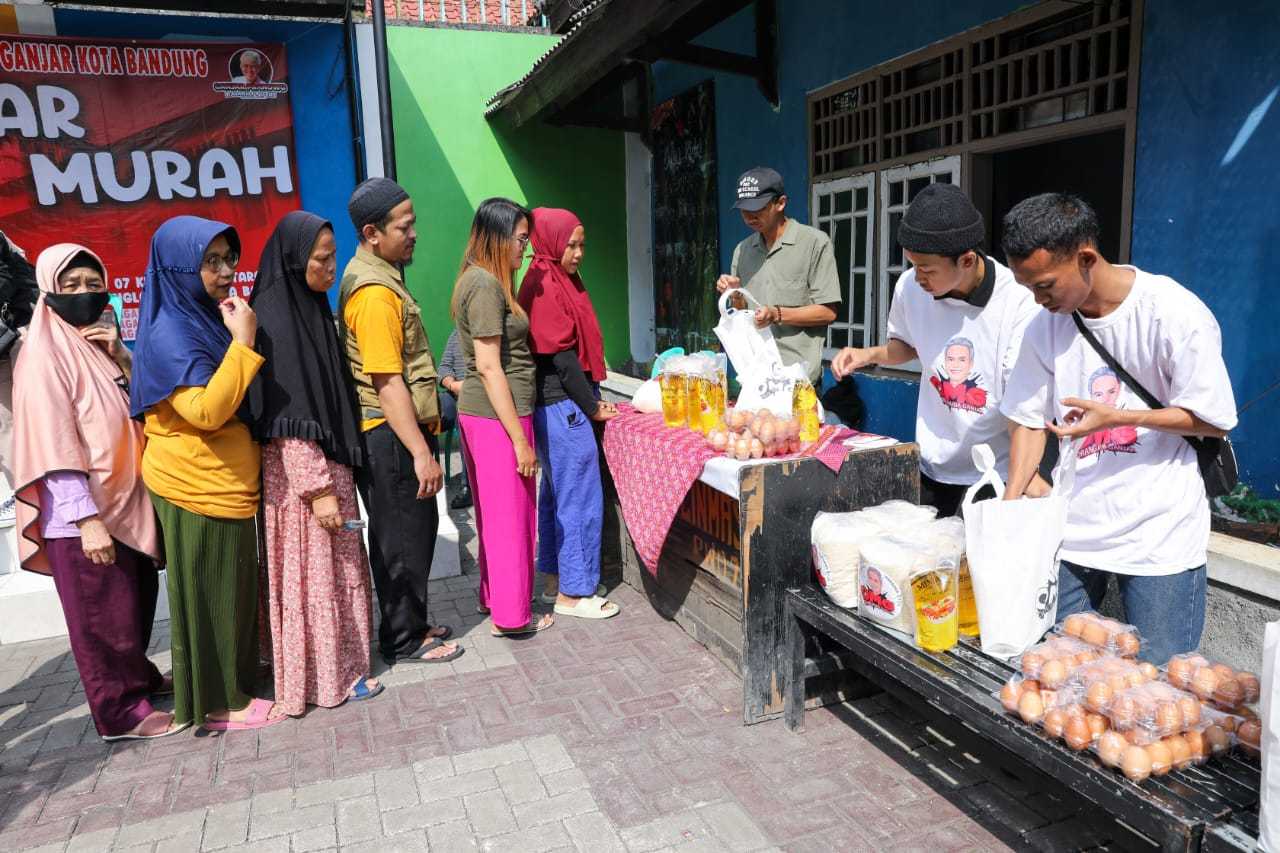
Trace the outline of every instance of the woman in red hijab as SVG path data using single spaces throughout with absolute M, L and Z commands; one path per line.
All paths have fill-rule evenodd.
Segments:
M 606 376 L 602 335 L 592 303 L 578 273 L 584 252 L 585 232 L 580 220 L 568 210 L 541 208 L 533 210 L 531 240 L 534 254 L 517 299 L 530 318 L 530 343 L 537 366 L 537 393 L 534 420 L 536 446 L 542 473 L 538 512 L 538 571 L 544 575 L 544 601 L 555 604 L 556 614 L 594 619 L 608 618 L 619 613 L 619 605 L 604 598 L 599 585 L 603 500 L 596 439 L 591 421 L 605 422 L 618 414 L 613 405 L 600 401 L 598 385 Z

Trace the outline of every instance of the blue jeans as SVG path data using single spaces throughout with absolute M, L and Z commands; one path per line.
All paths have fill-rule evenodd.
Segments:
M 1198 648 L 1204 624 L 1207 589 L 1207 568 L 1202 566 L 1171 575 L 1151 577 L 1117 574 L 1126 621 L 1136 627 L 1144 642 L 1139 658 L 1158 665 L 1164 664 L 1172 655 L 1190 652 Z M 1082 567 L 1064 560 L 1060 567 L 1057 617 L 1060 621 L 1070 614 L 1099 608 L 1105 596 L 1110 572 Z
M 592 423 L 572 400 L 535 408 L 534 417 L 536 449 L 542 471 L 538 510 L 537 570 L 543 574 L 559 574 L 559 591 L 567 596 L 586 597 L 594 595 L 599 582 L 603 515 L 603 496 L 596 439 Z

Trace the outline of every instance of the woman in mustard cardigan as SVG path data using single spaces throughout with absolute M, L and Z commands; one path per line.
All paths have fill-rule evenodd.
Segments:
M 143 416 L 147 442 L 141 470 L 160 521 L 166 550 L 176 722 L 194 722 L 212 730 L 257 729 L 286 719 L 269 700 L 252 697 L 257 661 L 258 562 L 255 520 L 260 500 L 260 449 L 237 414 L 264 359 L 254 351 L 257 319 L 245 301 L 228 295 L 240 254 L 240 241 L 233 227 L 189 215 L 167 220 L 154 235 L 141 304 L 130 406 L 134 417 Z

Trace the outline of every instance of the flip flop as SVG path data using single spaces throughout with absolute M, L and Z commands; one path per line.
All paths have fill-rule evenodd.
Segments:
M 543 603 L 552 605 L 556 604 L 558 598 L 558 594 L 544 593 L 539 596 L 539 600 Z M 606 597 L 607 590 L 604 584 L 598 584 L 594 593 L 595 596 L 602 597 Z
M 347 701 L 362 701 L 374 698 L 384 691 L 385 687 L 380 681 L 373 688 L 367 687 L 367 676 L 362 676 L 353 686 L 350 690 Z
M 443 633 L 433 635 L 429 633 L 427 639 L 442 642 L 446 641 L 452 637 L 454 632 L 452 626 L 445 625 L 441 624 L 436 626 L 429 627 L 428 632 L 434 628 L 443 629 Z
M 556 614 L 594 620 L 612 618 L 620 613 L 620 606 L 616 603 L 597 595 L 582 599 L 572 606 L 557 604 L 553 610 Z
M 524 636 L 536 633 L 551 627 L 554 623 L 554 619 L 547 619 L 547 613 L 537 619 L 532 619 L 526 625 L 515 628 L 502 628 L 495 625 L 491 631 L 491 635 L 495 637 Z
M 453 652 L 447 655 L 435 657 L 425 657 L 424 655 L 443 644 L 439 638 L 434 637 L 424 642 L 413 654 L 393 658 L 383 657 L 384 662 L 391 666 L 401 662 L 430 664 L 441 663 L 446 663 L 456 659 L 464 653 L 463 647 L 457 646 Z
M 270 700 L 256 698 L 251 701 L 248 709 L 249 713 L 244 719 L 239 721 L 223 720 L 206 720 L 203 727 L 209 731 L 222 732 L 260 729 L 274 725 L 288 719 L 288 715 L 282 715 L 274 719 L 270 719 L 269 715 L 274 703 Z
M 112 742 L 132 740 L 144 740 L 162 738 L 184 731 L 191 726 L 191 722 L 175 725 L 172 721 L 172 714 L 168 712 L 155 711 L 146 718 L 140 726 L 158 713 L 169 717 L 171 721 L 168 727 L 163 731 L 155 734 L 127 733 L 119 735 L 102 736 L 102 740 L 106 742 Z

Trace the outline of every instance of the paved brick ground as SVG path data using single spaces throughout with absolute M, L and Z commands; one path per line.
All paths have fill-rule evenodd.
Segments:
M 374 701 L 314 712 L 264 731 L 212 736 L 185 734 L 153 742 L 105 745 L 95 736 L 65 641 L 0 646 L 0 850 L 282 850 L 629 850 L 999 850 L 1010 844 L 1046 849 L 1063 846 L 1128 846 L 1113 828 L 1080 819 L 1079 806 L 1037 780 L 1017 779 L 928 718 L 883 696 L 809 714 L 805 734 L 792 736 L 778 722 L 742 727 L 739 681 L 673 624 L 659 619 L 638 594 L 624 587 L 613 592 L 625 609 L 613 621 L 560 620 L 552 630 L 526 640 L 495 640 L 474 610 L 474 575 L 432 583 L 433 615 L 460 628 L 467 654 L 450 666 L 402 666 L 380 675 L 391 688 Z M 153 649 L 159 665 L 167 666 L 167 637 L 160 630 Z

